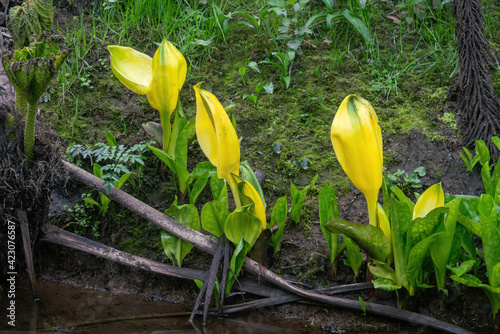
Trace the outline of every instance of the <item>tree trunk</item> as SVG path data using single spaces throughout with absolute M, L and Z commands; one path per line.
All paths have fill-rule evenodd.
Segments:
M 500 101 L 496 93 L 490 75 L 490 67 L 498 64 L 495 56 L 483 33 L 483 18 L 480 0 L 456 0 L 453 6 L 453 12 L 455 19 L 455 32 L 458 46 L 460 74 L 455 88 L 457 95 L 457 122 L 463 141 L 463 145 L 470 149 L 474 148 L 476 140 L 482 139 L 490 150 L 492 161 L 496 162 L 499 152 L 492 142 L 490 137 L 500 135 Z

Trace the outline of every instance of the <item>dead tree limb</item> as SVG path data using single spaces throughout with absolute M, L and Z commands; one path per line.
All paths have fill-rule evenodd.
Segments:
M 58 228 L 50 224 L 43 227 L 44 235 L 40 241 L 53 243 L 82 251 L 113 261 L 134 268 L 162 274 L 174 277 L 193 280 L 196 279 L 205 281 L 208 276 L 207 272 L 186 268 L 181 268 L 166 264 L 161 263 L 124 252 L 88 239 Z
M 177 222 L 130 195 L 119 189 L 112 188 L 108 197 L 172 234 L 213 255 L 214 255 L 217 247 L 217 242 L 199 232 L 193 230 Z M 346 299 L 319 294 L 315 292 L 307 291 L 297 287 L 288 282 L 271 271 L 264 268 L 256 262 L 247 257 L 244 262 L 244 267 L 247 271 L 259 276 L 263 279 L 287 291 L 309 300 L 337 307 L 353 310 L 363 311 L 359 301 Z M 393 307 L 366 302 L 365 305 L 366 312 L 398 320 L 406 321 L 415 325 L 419 325 L 431 327 L 449 333 L 471 333 L 464 329 L 436 319 L 409 311 L 398 309 Z M 63 162 L 72 176 L 101 193 L 106 193 L 102 180 L 87 172 L 67 162 Z
M 33 295 L 34 299 L 38 299 L 37 285 L 33 262 L 33 256 L 29 228 L 28 219 L 26 211 L 18 209 L 17 214 L 20 224 L 23 245 L 26 264 L 28 275 L 31 285 Z

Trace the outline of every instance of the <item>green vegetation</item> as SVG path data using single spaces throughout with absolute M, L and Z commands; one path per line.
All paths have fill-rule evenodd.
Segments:
M 493 199 L 485 198 L 479 213 L 465 212 L 463 206 L 467 199 L 456 200 L 450 197 L 433 211 L 420 217 L 411 216 L 415 205 L 407 196 L 418 187 L 426 172 L 421 166 L 410 175 L 402 170 L 386 174 L 384 189 L 384 214 L 379 204 L 375 210 L 378 194 L 371 194 L 370 226 L 358 228 L 358 224 L 338 220 L 335 228 L 327 222 L 340 218 L 334 199 L 352 193 L 353 188 L 332 149 L 330 128 L 338 107 L 347 95 L 355 94 L 369 100 L 378 118 L 384 144 L 402 134 L 421 133 L 432 141 L 453 141 L 456 134 L 454 114 L 443 112 L 443 104 L 458 72 L 451 2 L 434 5 L 429 1 L 401 1 L 396 5 L 391 2 L 346 0 L 340 1 L 277 0 L 204 2 L 200 1 L 125 1 L 107 3 L 90 14 L 57 21 L 53 29 L 65 36 L 74 51 L 62 66 L 58 81 L 43 99 L 44 120 L 69 142 L 77 143 L 69 152 L 97 157 L 94 146 L 106 138 L 109 144 L 99 152 L 110 156 L 113 148 L 103 130 L 113 132 L 124 146 L 113 146 L 129 155 L 144 153 L 144 123 L 160 120 L 147 96 L 133 94 L 114 77 L 107 50 L 108 45 L 131 47 L 152 58 L 160 42 L 167 40 L 185 57 L 187 76 L 178 97 L 177 110 L 170 108 L 161 124 L 170 126 L 170 114 L 175 111 L 171 136 L 158 136 L 164 149 L 172 141 L 168 153 L 149 145 L 152 152 L 168 166 L 166 170 L 156 158 L 141 168 L 130 192 L 164 210 L 170 216 L 195 229 L 203 228 L 217 237 L 226 234 L 236 247 L 230 266 L 236 277 L 241 268 L 243 259 L 262 231 L 280 225 L 270 242 L 275 252 L 282 248 L 281 238 L 288 233 L 301 233 L 311 240 L 311 223 L 317 219 L 328 241 L 324 251 L 337 272 L 337 259 L 344 249 L 348 252 L 345 262 L 357 276 L 362 261 L 359 246 L 373 258 L 370 266 L 379 287 L 414 296 L 419 289 L 429 288 L 429 274 L 435 271 L 438 289 L 443 290 L 447 265 L 471 258 L 476 271 L 479 263 L 475 248 L 462 235 L 481 234 L 474 223 L 481 214 L 490 217 L 495 212 L 486 210 L 495 199 L 497 172 L 488 178 L 490 170 L 480 142 L 476 147 L 477 157 L 466 150 L 463 158 L 470 173 L 480 161 L 487 190 Z M 227 156 L 233 154 L 226 146 L 241 148 L 235 161 L 246 160 L 267 174 L 261 188 L 239 168 L 217 166 L 219 175 L 229 183 L 237 208 L 230 212 L 227 186 L 213 174 L 218 158 L 202 141 L 191 141 L 195 115 L 201 109 L 211 109 L 213 101 L 221 101 L 216 111 L 226 115 L 223 106 L 234 105 L 228 127 L 237 131 L 236 140 L 209 144 Z M 156 250 L 155 241 L 162 246 L 165 254 L 177 265 L 188 262 L 190 246 L 163 232 L 156 240 L 141 240 L 148 247 Z M 134 238 L 155 238 L 159 233 L 123 214 L 101 218 L 119 220 Z M 483 1 L 488 13 L 484 26 L 494 48 L 499 48 L 500 39 L 497 29 L 499 6 L 492 1 Z M 130 169 L 125 170 L 116 162 L 107 162 L 109 167 L 97 165 L 95 173 L 117 187 Z M 85 216 L 89 208 L 74 208 L 81 234 L 90 226 Z M 492 294 L 494 311 L 498 310 L 497 281 L 490 281 L 490 288 L 480 286 Z M 458 281 L 468 285 L 479 284 L 462 272 L 453 271 Z M 486 264 L 489 276 L 498 273 L 496 262 L 490 261 Z M 201 102 L 197 85 L 200 81 L 207 90 Z M 122 244 L 128 249 L 141 249 L 134 240 Z M 461 247 L 465 248 L 463 258 L 450 256 Z M 84 205 L 96 204 L 104 214 L 102 202 L 86 200 Z M 141 146 L 140 153 L 127 152 L 126 147 Z M 96 238 L 102 225 L 94 224 L 91 231 Z M 182 203 L 188 195 L 190 204 L 178 206 L 176 195 Z M 492 76 L 499 90 L 500 73 Z M 440 247 L 431 245 L 451 235 Z M 212 114 L 204 122 L 215 127 Z M 305 279 L 313 277 L 316 271 L 307 271 Z M 234 282 L 235 277 L 230 276 L 226 292 Z M 313 200 L 307 201 L 307 191 L 313 192 Z M 338 233 L 347 234 L 342 245 Z M 479 199 L 469 199 L 477 208 Z M 266 207 L 266 202 L 275 204 L 274 208 Z M 291 189 L 291 199 L 284 196 Z M 211 176 L 210 189 L 205 186 Z

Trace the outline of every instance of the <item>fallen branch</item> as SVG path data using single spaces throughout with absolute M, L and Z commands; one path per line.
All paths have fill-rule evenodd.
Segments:
M 48 242 L 68 247 L 86 252 L 115 262 L 131 267 L 174 277 L 192 280 L 196 279 L 205 281 L 208 276 L 207 272 L 186 268 L 181 268 L 166 264 L 161 263 L 127 253 L 74 234 L 70 232 L 60 229 L 50 224 L 43 227 L 44 235 L 41 241 Z
M 211 254 L 214 255 L 217 247 L 217 242 L 199 232 L 193 230 L 177 222 L 121 190 L 113 187 L 107 196 L 163 229 L 174 235 Z M 351 300 L 319 294 L 315 292 L 307 291 L 299 288 L 291 284 L 271 271 L 267 270 L 251 259 L 246 258 L 244 262 L 244 268 L 248 271 L 273 284 L 287 291 L 307 299 L 329 305 L 343 308 L 353 310 L 363 311 L 359 301 Z M 366 312 L 394 319 L 406 321 L 415 325 L 419 325 L 431 327 L 449 333 L 471 333 L 464 329 L 436 319 L 416 313 L 387 306 L 378 304 L 365 302 L 365 306 Z M 74 177 L 85 184 L 102 193 L 106 194 L 106 189 L 102 186 L 103 181 L 91 174 L 65 161 L 63 163 Z

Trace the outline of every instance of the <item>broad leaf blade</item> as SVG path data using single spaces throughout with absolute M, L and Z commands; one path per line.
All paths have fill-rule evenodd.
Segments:
M 364 225 L 353 223 L 346 221 L 337 219 L 330 222 L 325 226 L 327 230 L 333 233 L 341 233 L 352 239 L 362 248 L 363 248 L 368 255 L 373 258 L 380 261 L 385 261 L 391 252 L 391 247 L 386 237 L 381 229 L 372 225 Z

